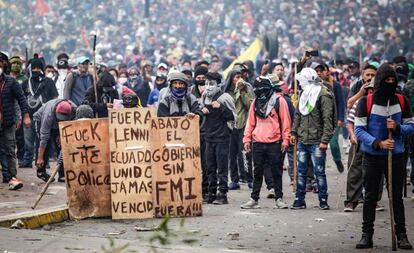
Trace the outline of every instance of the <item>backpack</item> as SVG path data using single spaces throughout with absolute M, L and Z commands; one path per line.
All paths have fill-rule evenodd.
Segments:
M 369 118 L 369 114 L 370 115 L 373 104 L 373 95 L 372 93 L 367 95 L 366 106 L 368 116 Z M 402 94 L 396 93 L 395 95 L 397 98 L 400 105 L 402 111 L 403 111 L 405 107 L 405 103 L 404 96 Z
M 295 112 L 295 108 L 293 104 L 289 95 L 287 94 L 283 94 L 283 97 L 287 103 L 289 111 L 289 114 L 291 118 L 292 123 L 293 121 Z M 280 108 L 279 100 L 280 96 L 276 101 L 274 106 L 277 113 L 278 111 L 279 113 L 279 106 Z

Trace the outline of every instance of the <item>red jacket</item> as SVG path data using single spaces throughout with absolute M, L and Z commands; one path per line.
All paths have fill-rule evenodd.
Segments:
M 291 120 L 287 103 L 285 99 L 279 94 L 276 95 L 279 100 L 279 112 L 276 112 L 275 108 L 273 108 L 270 114 L 267 118 L 261 118 L 256 116 L 254 110 L 254 101 L 251 103 L 244 133 L 243 143 L 248 143 L 254 140 L 254 141 L 262 143 L 270 143 L 279 141 L 283 138 L 283 144 L 288 145 L 291 134 Z M 280 120 L 282 127 L 279 126 L 279 114 L 280 112 Z

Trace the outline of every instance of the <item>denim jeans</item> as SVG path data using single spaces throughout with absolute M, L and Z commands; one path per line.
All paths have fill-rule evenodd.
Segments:
M 304 144 L 300 142 L 298 144 L 298 164 L 297 168 L 298 172 L 297 179 L 297 185 L 296 196 L 300 201 L 304 201 L 306 192 L 306 183 L 308 168 L 308 164 L 310 158 L 313 166 L 319 193 L 318 192 L 319 202 L 323 199 L 327 201 L 328 193 L 327 181 L 325 171 L 326 154 L 326 150 L 319 149 L 319 144 Z
M 15 148 L 16 150 L 15 137 L 15 125 L 8 127 L 3 127 L 0 131 L 0 161 L 2 168 L 3 182 L 7 182 L 13 177 L 17 176 L 17 169 L 16 171 L 17 162 Z
M 363 158 L 364 176 L 364 184 L 365 194 L 363 208 L 363 218 L 362 231 L 366 233 L 374 233 L 374 224 L 376 212 L 376 205 L 378 198 L 378 193 L 382 183 L 380 185 L 381 177 L 385 175 L 388 190 L 388 156 L 375 156 L 365 153 Z M 392 157 L 392 184 L 394 216 L 396 233 L 406 233 L 405 220 L 405 213 L 402 195 L 405 174 L 404 176 L 404 154 L 394 154 Z
M 243 154 L 243 141 L 244 129 L 233 129 L 230 139 L 230 145 L 229 150 L 230 154 L 229 159 L 229 165 L 230 175 L 231 181 L 237 183 L 241 180 L 245 180 L 248 182 L 252 182 L 252 164 L 251 153 Z
M 33 119 L 31 119 L 32 123 L 29 128 L 24 127 L 24 136 L 25 146 L 23 159 L 23 163 L 28 164 L 32 164 L 34 156 L 35 156 L 35 152 L 38 153 L 35 149 L 35 145 L 37 137 L 36 133 L 35 124 L 33 124 Z
M 275 199 L 281 198 L 283 197 L 282 184 L 281 153 L 281 142 L 265 143 L 253 142 L 253 147 L 252 147 L 254 167 L 253 186 L 253 190 L 251 194 L 251 198 L 257 201 L 259 198 L 263 180 L 264 171 L 267 170 L 271 171 L 274 184 L 273 184 L 275 191 Z
M 228 191 L 228 169 L 229 147 L 229 142 L 210 142 L 206 141 L 206 151 L 205 155 L 206 159 L 208 175 L 208 192 L 215 195 L 217 192 L 217 188 L 222 193 L 226 194 Z

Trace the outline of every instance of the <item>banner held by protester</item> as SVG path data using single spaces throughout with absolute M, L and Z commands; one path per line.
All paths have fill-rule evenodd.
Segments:
M 109 115 L 109 132 L 111 173 L 112 219 L 130 219 L 153 218 L 153 213 L 151 165 L 150 133 L 151 115 L 151 110 L 147 108 L 133 108 L 129 109 L 110 110 Z
M 62 145 L 63 162 L 65 167 L 66 186 L 68 201 L 69 212 L 72 218 L 81 219 L 91 217 L 104 217 L 111 216 L 110 201 L 111 197 L 110 190 L 109 159 L 108 124 L 108 119 L 90 119 L 74 121 L 60 122 L 59 126 L 60 130 L 60 138 Z
M 152 167 L 153 171 L 152 180 L 153 184 L 154 213 L 155 217 L 176 216 L 182 217 L 189 216 L 202 216 L 201 171 L 199 129 L 198 117 L 191 120 L 184 117 L 167 118 L 152 118 L 151 128 Z

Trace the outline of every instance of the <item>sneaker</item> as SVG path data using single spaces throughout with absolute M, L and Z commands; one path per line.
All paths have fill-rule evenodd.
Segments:
M 405 249 L 409 250 L 414 249 L 408 240 L 406 233 L 400 233 L 398 234 L 397 235 L 397 247 L 401 249 Z
M 65 181 L 65 177 L 58 177 L 58 182 L 64 183 Z
M 227 196 L 226 193 L 222 193 L 220 191 L 216 198 L 213 202 L 213 204 L 217 205 L 221 205 L 228 204 Z
M 328 204 L 326 199 L 321 199 L 319 206 L 319 209 L 324 210 L 329 210 L 330 208 Z
M 270 189 L 269 188 L 267 198 L 272 199 L 270 198 L 275 198 L 275 192 L 274 188 Z
M 50 176 L 47 172 L 43 171 L 38 172 L 40 171 L 37 172 L 37 177 L 45 182 L 47 182 L 49 180 Z M 54 180 L 53 178 L 52 183 Z
M 344 171 L 344 164 L 343 166 L 342 161 L 335 161 L 335 163 L 337 167 L 337 169 L 339 173 L 343 173 Z
M 304 200 L 300 201 L 300 200 L 296 198 L 294 202 L 291 206 L 290 208 L 295 210 L 300 209 L 306 209 L 306 204 Z
M 258 201 L 253 200 L 255 199 L 250 198 L 250 200 L 240 206 L 241 209 L 257 209 L 261 208 L 258 203 Z
M 312 188 L 312 192 L 315 193 L 319 193 L 319 190 L 317 186 L 313 186 Z
M 208 204 L 212 204 L 216 199 L 216 195 L 214 194 L 207 194 L 206 199 L 206 203 Z
M 247 184 L 249 189 L 253 189 L 253 183 L 252 182 L 248 182 Z
M 11 179 L 12 178 L 7 177 L 3 177 L 3 181 L 2 182 L 6 184 L 8 184 Z
M 283 202 L 282 198 L 278 198 L 276 201 L 276 203 L 275 208 L 280 209 L 287 209 L 288 207 L 288 205 L 284 202 Z
M 348 203 L 345 205 L 344 212 L 353 212 L 355 208 L 353 203 Z
M 12 177 L 12 179 L 8 182 L 9 188 L 9 190 L 17 190 L 23 187 L 23 183 L 21 181 L 14 177 Z
M 240 184 L 235 182 L 231 182 L 228 187 L 229 190 L 239 190 L 240 188 Z
M 377 203 L 376 206 L 376 211 L 384 211 L 385 210 L 384 206 L 381 205 Z

